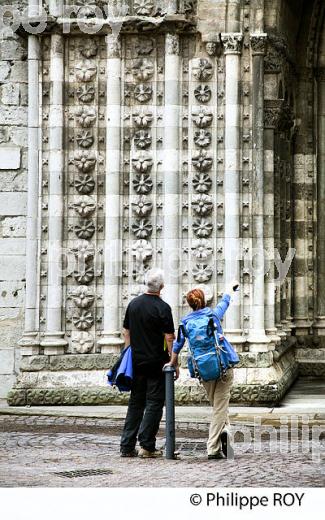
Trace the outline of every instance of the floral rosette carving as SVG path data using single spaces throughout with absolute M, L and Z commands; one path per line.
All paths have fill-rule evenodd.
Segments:
M 152 122 L 153 119 L 153 115 L 151 111 L 135 111 L 132 116 L 135 125 L 139 128 L 146 128 L 150 126 Z
M 200 238 L 206 238 L 210 236 L 212 232 L 213 228 L 212 219 L 210 218 L 200 218 L 202 217 L 194 219 L 193 226 L 193 230 L 195 235 Z
M 92 126 L 93 126 L 96 121 L 97 118 L 95 108 L 91 107 L 78 107 L 75 112 L 76 120 L 79 125 L 84 128 L 88 128 Z
M 91 171 L 95 168 L 97 160 L 95 153 L 90 151 L 80 150 L 75 152 L 73 161 L 78 170 L 83 173 L 87 173 Z
M 154 48 L 154 41 L 152 38 L 148 37 L 139 37 L 136 44 L 135 48 L 138 55 L 150 55 L 152 52 Z
M 202 264 L 197 264 L 193 269 L 193 273 L 194 279 L 200 283 L 204 283 L 210 280 L 212 276 L 213 272 L 213 270 L 211 266 Z
M 140 130 L 135 133 L 134 137 L 134 141 L 137 148 L 144 149 L 150 147 L 152 141 L 150 133 L 144 130 Z
M 153 187 L 153 183 L 151 177 L 147 174 L 137 174 L 133 180 L 133 186 L 136 193 L 141 194 L 147 194 L 151 192 Z
M 94 268 L 91 266 L 87 266 L 83 269 L 74 271 L 74 277 L 77 283 L 82 284 L 89 284 L 93 281 L 94 277 Z
M 74 185 L 77 191 L 82 194 L 88 194 L 93 192 L 95 187 L 95 181 L 92 176 L 87 175 L 85 175 L 81 177 L 77 177 L 74 181 Z
M 133 211 L 138 217 L 144 217 L 149 215 L 152 211 L 153 207 L 152 202 L 144 195 L 142 195 L 137 198 L 135 202 L 132 203 Z
M 75 232 L 78 237 L 78 238 L 90 240 L 89 239 L 94 235 L 95 231 L 95 226 L 92 220 L 88 219 L 83 221 L 82 221 L 74 227 Z
M 204 172 L 196 172 L 193 178 L 192 183 L 195 190 L 196 191 L 200 193 L 205 193 L 209 192 L 212 186 L 212 180 L 208 173 Z
M 96 56 L 98 52 L 98 46 L 96 42 L 93 38 L 87 38 L 80 47 L 80 52 L 83 57 L 88 58 L 88 59 Z
M 210 61 L 206 59 L 199 59 L 196 63 L 193 68 L 193 74 L 196 79 L 200 81 L 207 81 L 211 79 L 213 73 L 213 69 L 212 65 Z
M 95 212 L 96 208 L 96 204 L 93 198 L 86 196 L 82 196 L 84 197 L 81 197 L 75 202 L 72 205 L 74 209 L 82 218 L 86 218 L 90 216 Z
M 91 307 L 93 305 L 95 298 L 93 291 L 86 286 L 81 286 L 76 288 L 75 288 L 71 295 L 72 298 L 75 305 L 79 308 L 83 308 L 83 309 Z
M 76 247 L 72 248 L 71 251 L 74 254 L 78 261 L 78 265 L 90 262 L 94 257 L 95 255 L 95 249 L 93 245 L 91 244 L 86 240 L 83 240 L 78 243 Z
M 140 219 L 142 220 L 138 220 L 132 224 L 132 230 L 135 236 L 139 239 L 145 239 L 151 236 L 153 230 L 153 226 L 152 225 L 148 219 Z
M 152 245 L 146 240 L 144 239 L 140 239 L 133 243 L 132 250 L 132 256 L 135 258 L 136 262 L 142 264 L 152 257 L 153 251 Z
M 152 77 L 154 73 L 154 67 L 151 61 L 145 58 L 140 58 L 135 61 L 132 70 L 133 75 L 137 80 L 142 81 L 147 81 L 152 78 Z
M 77 332 L 73 332 L 72 335 L 71 343 L 72 347 L 72 352 L 74 352 L 80 354 L 86 354 L 92 351 L 94 344 L 94 339 L 92 335 L 92 334 L 87 331 L 79 331 Z
M 142 173 L 145 173 L 150 171 L 153 165 L 153 161 L 151 155 L 145 152 L 141 152 L 135 156 L 132 160 L 132 164 L 135 171 Z
M 193 196 L 192 205 L 194 212 L 198 215 L 203 216 L 211 214 L 211 213 L 213 209 L 213 203 L 212 199 L 210 195 L 202 194 L 198 195 Z
M 136 100 L 140 103 L 145 103 L 151 100 L 153 93 L 152 86 L 150 85 L 145 84 L 141 83 L 134 88 L 134 96 Z
M 151 0 L 135 0 L 134 3 L 134 10 L 135 14 L 143 16 L 150 16 L 153 12 L 153 10 L 155 6 L 154 2 Z
M 79 100 L 83 103 L 88 103 L 92 102 L 95 98 L 95 88 L 91 85 L 90 85 L 84 84 L 86 85 L 82 85 L 77 89 L 76 93 Z
M 192 111 L 192 119 L 195 125 L 200 128 L 205 128 L 211 125 L 213 118 L 213 114 L 211 110 L 205 107 L 201 107 Z
M 209 156 L 206 150 L 201 150 L 195 154 L 192 159 L 192 163 L 195 169 L 201 172 L 204 172 L 210 170 L 212 166 L 213 160 L 211 156 Z
M 74 315 L 73 318 L 73 322 L 77 329 L 82 330 L 87 330 L 91 328 L 94 323 L 94 318 L 92 312 L 86 310 L 82 310 L 78 315 Z
M 195 132 L 194 137 L 194 141 L 196 145 L 202 148 L 208 147 L 211 143 L 212 137 L 210 132 L 205 129 L 199 129 L 201 130 Z
M 94 137 L 91 131 L 87 130 L 78 133 L 76 137 L 76 141 L 78 145 L 82 148 L 87 149 L 91 147 L 94 143 Z
M 200 239 L 193 241 L 192 248 L 192 253 L 196 260 L 200 261 L 204 261 L 208 259 L 212 256 L 213 250 L 210 240 L 204 239 Z
M 96 76 L 97 72 L 97 68 L 96 64 L 89 60 L 84 60 L 86 61 L 81 62 L 76 65 L 76 78 L 80 81 L 85 82 L 89 82 Z
M 210 101 L 212 93 L 211 88 L 207 85 L 200 85 L 196 87 L 194 91 L 195 98 L 201 103 L 206 103 Z

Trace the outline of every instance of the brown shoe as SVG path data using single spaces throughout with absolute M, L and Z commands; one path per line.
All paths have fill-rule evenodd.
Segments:
M 150 451 L 143 448 L 140 448 L 138 455 L 141 458 L 161 458 L 163 457 L 163 453 L 162 450 L 158 450 Z

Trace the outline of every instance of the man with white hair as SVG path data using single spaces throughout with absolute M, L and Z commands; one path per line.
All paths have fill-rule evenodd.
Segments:
M 165 378 L 162 370 L 165 364 L 169 362 L 174 338 L 175 339 L 173 318 L 170 306 L 162 300 L 160 293 L 164 286 L 164 278 L 162 269 L 155 268 L 148 271 L 146 278 L 146 292 L 132 300 L 128 305 L 123 325 L 124 329 L 125 346 L 131 345 L 132 349 L 133 371 L 133 381 L 126 419 L 122 435 L 120 448 L 122 457 L 134 457 L 138 455 L 143 458 L 156 458 L 162 456 L 162 452 L 156 449 L 156 437 L 163 411 L 165 396 Z M 140 445 L 139 452 L 135 449 L 137 438 Z M 178 367 L 176 371 L 178 376 Z

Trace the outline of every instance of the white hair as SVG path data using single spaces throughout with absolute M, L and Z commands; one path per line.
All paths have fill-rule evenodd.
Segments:
M 159 292 L 162 288 L 164 284 L 164 274 L 161 268 L 152 268 L 146 273 L 145 282 L 146 280 L 146 285 L 148 292 Z

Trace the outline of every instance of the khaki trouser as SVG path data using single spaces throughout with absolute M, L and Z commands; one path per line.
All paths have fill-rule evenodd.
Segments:
M 233 369 L 228 369 L 226 374 L 223 379 L 216 381 L 202 382 L 203 385 L 207 393 L 210 403 L 213 408 L 211 421 L 209 431 L 209 436 L 207 446 L 208 455 L 214 455 L 218 453 L 221 448 L 220 435 L 224 429 L 230 433 L 230 425 L 228 415 L 228 411 L 230 396 L 230 392 L 234 377 Z

